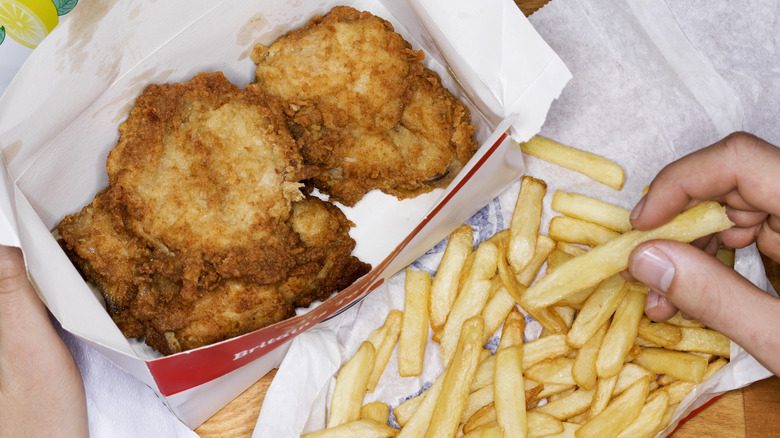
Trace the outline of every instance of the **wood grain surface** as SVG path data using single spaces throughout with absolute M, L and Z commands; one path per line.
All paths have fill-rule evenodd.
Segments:
M 780 437 L 780 379 L 772 377 L 744 388 L 728 392 L 690 419 L 675 432 L 674 438 L 755 438 Z M 276 373 L 275 369 L 261 379 L 194 431 L 202 438 L 251 438 L 267 390 Z M 767 275 L 776 290 L 780 290 L 780 265 L 769 259 L 764 258 Z M 515 2 L 526 15 L 531 14 L 546 4 L 550 0 L 516 0 Z

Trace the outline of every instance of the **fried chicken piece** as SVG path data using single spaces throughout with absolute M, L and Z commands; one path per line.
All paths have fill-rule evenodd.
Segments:
M 146 88 L 120 129 L 120 140 L 107 159 L 109 186 L 98 193 L 91 204 L 62 220 L 58 227 L 62 246 L 87 280 L 95 285 L 104 298 L 109 314 L 127 337 L 145 337 L 147 344 L 165 354 L 192 349 L 244 334 L 294 315 L 294 307 L 307 305 L 351 284 L 371 268 L 351 255 L 355 243 L 348 234 L 352 225 L 336 206 L 302 194 L 299 180 L 311 176 L 289 131 L 278 102 L 258 90 L 245 92 L 229 82 L 221 73 L 199 74 L 185 84 L 153 85 Z
M 361 12 L 349 7 L 335 7 L 325 15 L 314 18 L 302 29 L 289 32 L 269 47 L 259 45 L 255 47 L 252 57 L 257 64 L 255 86 L 283 99 L 287 104 L 287 111 L 299 125 L 314 132 L 321 128 L 337 130 L 347 126 L 356 132 L 379 133 L 391 128 L 396 124 L 408 99 L 407 92 L 410 83 L 422 70 L 423 53 L 412 50 L 411 45 L 395 32 L 389 22 L 366 12 Z
M 446 187 L 475 152 L 478 146 L 473 139 L 474 126 L 469 123 L 469 110 L 443 87 L 437 74 L 427 69 L 410 85 L 410 98 L 397 125 L 383 133 L 358 135 L 351 131 L 342 131 L 338 136 L 304 145 L 301 150 L 306 163 L 327 170 L 312 178 L 313 185 L 322 191 L 329 194 L 333 200 L 352 206 L 371 190 L 378 189 L 402 199 L 413 197 L 440 187 Z
M 361 12 L 349 7 L 336 7 L 323 16 L 314 18 L 303 28 L 284 35 L 269 47 L 257 45 L 252 58 L 257 64 L 255 82 L 249 87 L 264 90 L 282 100 L 290 122 L 290 128 L 299 145 L 306 164 L 316 167 L 321 171 L 308 182 L 343 205 L 354 206 L 369 190 L 378 189 L 400 198 L 407 198 L 447 185 L 476 150 L 469 110 L 443 87 L 437 74 L 422 66 L 423 52 L 413 51 L 410 44 L 394 31 L 391 24 L 367 12 Z
M 289 224 L 292 231 L 299 238 L 293 248 L 295 264 L 288 277 L 273 284 L 261 284 L 239 279 L 218 279 L 210 289 L 197 289 L 197 299 L 190 301 L 181 296 L 182 284 L 155 273 L 155 250 L 117 224 L 107 207 L 106 198 L 107 191 L 103 190 L 81 211 L 64 219 L 58 227 L 61 244 L 87 281 L 97 286 L 105 300 L 108 312 L 126 336 L 132 338 L 144 336 L 148 345 L 166 355 L 207 345 L 250 332 L 292 316 L 295 306 L 305 306 L 346 287 L 371 268 L 350 254 L 356 244 L 348 235 L 351 224 L 339 209 L 324 201 L 311 197 L 293 203 Z
M 109 183 L 106 201 L 113 218 L 161 254 L 176 255 L 167 258 L 172 264 L 160 267 L 159 274 L 183 279 L 186 295 L 193 297 L 196 288 L 206 286 L 217 277 L 244 279 L 267 285 L 281 280 L 294 265 L 294 254 L 290 251 L 296 238 L 284 222 L 289 219 L 292 202 L 302 199 L 300 180 L 307 176 L 306 167 L 288 130 L 279 103 L 258 91 L 248 92 L 232 84 L 220 73 L 201 73 L 185 84 L 149 85 L 139 97 L 127 120 L 120 127 L 120 139 L 106 160 Z

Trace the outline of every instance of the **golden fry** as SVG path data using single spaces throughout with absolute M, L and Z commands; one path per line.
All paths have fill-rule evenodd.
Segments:
M 441 330 L 457 294 L 459 280 L 467 257 L 472 252 L 473 244 L 473 229 L 467 225 L 463 225 L 450 235 L 448 243 L 437 271 L 432 281 L 429 305 L 429 315 L 431 328 L 435 331 Z
M 466 320 L 462 325 L 462 331 L 458 339 L 458 344 L 452 360 L 446 372 L 441 392 L 438 397 L 428 429 L 425 437 L 453 436 L 458 426 L 469 389 L 479 363 L 481 352 L 481 342 L 484 323 L 481 317 L 477 315 Z
M 620 233 L 598 224 L 579 219 L 563 216 L 556 216 L 550 221 L 548 233 L 553 240 L 573 244 L 580 244 L 592 247 L 605 243 L 619 236 Z
M 546 182 L 528 176 L 523 176 L 520 190 L 511 220 L 509 237 L 507 259 L 515 273 L 521 272 L 532 259 L 534 254 L 540 224 L 543 205 L 542 201 L 546 192 Z
M 621 190 L 625 179 L 625 174 L 622 167 L 610 160 L 595 154 L 563 145 L 554 141 L 537 136 L 520 145 L 523 152 L 536 157 L 583 174 L 597 181 L 617 190 Z
M 367 387 L 367 392 L 373 392 L 391 356 L 400 334 L 403 315 L 401 311 L 395 309 L 390 311 L 383 325 L 371 333 L 367 340 L 373 344 L 375 349 L 375 358 L 373 368 L 368 380 Z
M 405 299 L 404 310 L 398 344 L 399 375 L 403 377 L 420 375 L 423 368 L 424 353 L 428 335 L 428 301 L 431 285 L 431 278 L 429 274 L 423 271 L 413 271 L 407 268 L 405 283 Z
M 353 356 L 340 370 L 337 377 L 330 408 L 327 424 L 327 428 L 331 428 L 355 421 L 359 419 L 362 402 L 366 392 L 368 381 L 374 366 L 375 358 L 375 347 L 370 341 L 364 341 Z
M 565 215 L 597 224 L 603 226 L 620 233 L 628 232 L 632 229 L 629 218 L 630 211 L 594 198 L 575 193 L 569 193 L 558 190 L 553 195 L 551 205 L 552 209 Z

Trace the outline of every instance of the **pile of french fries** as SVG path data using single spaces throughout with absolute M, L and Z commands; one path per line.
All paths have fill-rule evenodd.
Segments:
M 706 201 L 685 211 L 668 224 L 651 231 L 631 230 L 628 210 L 580 194 L 555 192 L 551 209 L 561 214 L 550 221 L 547 235 L 539 234 L 546 184 L 540 179 L 524 176 L 509 227 L 474 247 L 472 228 L 465 224 L 452 233 L 434 278 L 424 271 L 406 270 L 404 311 L 391 310 L 383 325 L 374 331 L 338 373 L 331 401 L 326 429 L 305 435 L 309 437 L 633 437 L 653 437 L 670 423 L 676 407 L 690 391 L 725 365 L 729 360 L 730 341 L 725 336 L 679 314 L 665 323 L 652 322 L 643 314 L 647 286 L 626 281 L 619 273 L 627 268 L 629 254 L 640 242 L 661 238 L 687 242 L 733 226 L 721 205 Z M 444 370 L 428 389 L 391 410 L 401 430 L 388 425 L 390 407 L 380 401 L 362 405 L 365 394 L 374 390 L 397 343 L 398 347 L 398 374 L 403 377 L 420 375 L 430 329 L 432 341 L 439 344 Z M 614 163 L 537 137 L 522 147 L 525 152 L 546 158 L 569 157 L 562 165 L 595 175 L 609 175 L 608 184 L 619 189 L 623 182 L 622 169 Z M 541 336 L 529 342 L 525 341 L 526 314 L 543 326 Z M 494 352 L 484 346 L 500 330 L 500 339 Z

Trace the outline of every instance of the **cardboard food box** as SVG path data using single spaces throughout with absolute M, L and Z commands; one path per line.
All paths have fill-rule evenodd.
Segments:
M 30 56 L 0 100 L 0 143 L 5 163 L 0 181 L 0 243 L 22 247 L 31 278 L 51 312 L 64 327 L 159 393 L 173 412 L 187 425 L 194 428 L 279 363 L 295 336 L 356 302 L 435 244 L 523 174 L 522 154 L 510 137 L 523 141 L 539 131 L 550 105 L 571 75 L 510 0 L 480 4 L 463 0 L 442 3 L 431 0 L 307 2 L 287 1 L 217 2 L 178 0 L 162 4 L 151 1 L 82 4 Z M 356 225 L 351 234 L 357 242 L 355 254 L 374 268 L 349 288 L 283 322 L 220 343 L 164 357 L 137 340 L 126 339 L 109 317 L 99 293 L 84 282 L 51 234 L 62 217 L 82 209 L 107 182 L 104 160 L 119 138 L 117 130 L 146 84 L 185 82 L 198 72 L 222 71 L 230 81 L 242 87 L 253 80 L 255 66 L 248 57 L 255 43 L 269 44 L 285 32 L 297 28 L 336 5 L 349 5 L 389 20 L 414 48 L 426 52 L 425 65 L 440 74 L 445 85 L 470 108 L 480 149 L 449 187 L 404 202 L 374 191 L 354 207 L 342 209 Z

